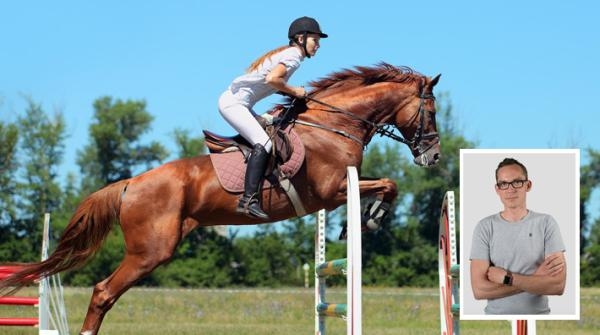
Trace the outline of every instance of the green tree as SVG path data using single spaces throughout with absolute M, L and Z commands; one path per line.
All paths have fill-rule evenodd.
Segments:
M 309 264 L 310 267 L 314 266 L 314 241 L 316 214 L 304 217 L 291 219 L 284 222 L 282 232 L 285 237 L 289 257 L 288 261 L 291 271 L 289 275 L 287 284 L 295 286 L 304 286 L 304 272 L 302 268 L 304 264 Z M 308 278 L 314 280 L 314 274 Z
M 234 247 L 232 241 L 217 234 L 214 230 L 201 227 L 192 231 L 177 249 L 173 258 L 168 265 L 159 267 L 147 278 L 143 280 L 141 284 L 177 287 L 225 287 L 234 284 L 236 279 L 237 264 L 234 257 Z
M 252 286 L 268 286 L 272 287 L 290 284 L 290 274 L 295 270 L 290 261 L 293 255 L 291 255 L 288 242 L 284 234 L 277 232 L 274 225 L 260 225 L 253 238 L 240 238 L 235 241 L 236 253 L 236 258 L 238 265 L 238 275 L 243 285 Z
M 43 111 L 41 105 L 36 103 L 32 99 L 27 99 L 28 105 L 24 115 L 18 118 L 17 122 L 20 135 L 20 158 L 23 170 L 18 187 L 19 219 L 15 221 L 15 232 L 22 237 L 25 243 L 20 251 L 22 255 L 19 260 L 33 260 L 39 259 L 39 251 L 41 247 L 41 231 L 44 213 L 51 213 L 60 206 L 62 199 L 61 189 L 58 180 L 58 170 L 64 153 L 65 123 L 61 112 L 50 117 Z
M 13 261 L 19 258 L 20 241 L 16 237 L 14 223 L 16 219 L 15 199 L 17 194 L 17 188 L 16 171 L 19 165 L 16 158 L 18 138 L 19 138 L 18 127 L 16 124 L 0 122 L 0 154 L 0 261 Z
M 189 130 L 180 129 L 176 129 L 173 134 L 178 150 L 177 154 L 179 158 L 187 158 L 194 157 L 206 153 L 206 149 L 203 137 L 191 137 Z
M 122 101 L 118 99 L 114 102 L 111 97 L 103 97 L 96 100 L 93 105 L 94 109 L 94 120 L 89 129 L 91 141 L 84 149 L 78 152 L 77 162 L 81 169 L 83 177 L 81 190 L 86 194 L 112 182 L 132 177 L 137 168 L 150 169 L 155 163 L 163 161 L 168 155 L 168 151 L 160 143 L 153 141 L 148 144 L 141 144 L 142 135 L 149 131 L 153 118 L 146 110 L 146 103 L 142 101 Z
M 17 125 L 8 123 L 0 122 L 0 148 L 0 241 L 4 241 L 2 232 L 15 219 L 15 213 L 14 200 L 16 193 L 16 179 L 15 172 L 18 167 L 18 162 L 16 158 L 17 146 L 19 135 Z
M 589 159 L 589 163 L 581 167 L 580 184 L 580 224 L 581 230 L 580 247 L 582 251 L 581 260 L 581 281 L 582 285 L 590 286 L 600 284 L 600 219 L 596 219 L 595 222 L 591 222 L 587 212 L 593 190 L 597 189 L 600 185 L 600 152 L 589 148 L 587 152 Z M 584 237 L 589 234 L 589 239 Z
M 589 163 L 581 167 L 580 176 L 580 230 L 581 234 L 580 241 L 580 250 L 582 254 L 587 245 L 587 242 L 585 236 L 589 233 L 592 226 L 587 214 L 589 203 L 593 190 L 600 186 L 600 152 L 590 148 L 586 151 L 589 158 Z
M 64 208 L 65 213 L 73 211 L 79 199 L 109 183 L 132 177 L 137 168 L 149 168 L 165 159 L 168 154 L 166 149 L 158 142 L 142 143 L 142 135 L 149 131 L 153 118 L 146 110 L 146 103 L 142 101 L 122 101 L 118 99 L 114 101 L 109 97 L 101 97 L 94 102 L 94 120 L 89 128 L 90 138 L 90 143 L 77 153 L 77 161 L 82 173 L 82 179 L 79 197 L 70 192 Z M 102 248 L 86 267 L 65 275 L 65 282 L 80 285 L 90 285 L 107 276 L 114 271 L 123 258 L 124 250 L 122 231 L 115 227 Z M 74 192 L 73 187 L 71 183 L 69 191 Z
M 77 179 L 74 173 L 67 173 L 65 183 L 62 189 L 62 200 L 60 205 L 56 210 L 51 213 L 51 228 L 50 233 L 52 238 L 58 240 L 60 236 L 82 199 L 78 187 Z
M 588 243 L 584 253 L 581 257 L 580 275 L 581 285 L 584 286 L 598 286 L 600 283 L 600 219 L 596 219 L 592 226 Z

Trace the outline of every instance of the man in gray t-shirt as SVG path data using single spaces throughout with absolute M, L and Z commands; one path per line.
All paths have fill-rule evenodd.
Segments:
M 503 211 L 482 219 L 475 227 L 470 255 L 471 282 L 475 299 L 488 299 L 485 314 L 549 314 L 550 310 L 546 295 L 563 295 L 566 278 L 565 249 L 560 233 L 558 225 L 552 216 L 528 210 L 526 206 L 526 196 L 532 185 L 524 165 L 512 158 L 506 158 L 496 168 L 496 181 L 495 190 L 504 206 Z

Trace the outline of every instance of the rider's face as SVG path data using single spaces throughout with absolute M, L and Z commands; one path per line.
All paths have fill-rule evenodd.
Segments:
M 311 57 L 315 55 L 320 46 L 320 39 L 321 37 L 317 34 L 307 34 L 306 41 L 306 50 L 309 56 L 311 56 Z M 302 44 L 304 36 L 300 36 L 299 40 L 300 44 Z

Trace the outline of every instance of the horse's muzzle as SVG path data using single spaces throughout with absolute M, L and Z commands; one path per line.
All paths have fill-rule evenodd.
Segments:
M 413 161 L 417 165 L 421 166 L 426 167 L 434 165 L 439 161 L 440 157 L 440 147 L 438 142 L 427 150 L 421 154 L 415 157 Z

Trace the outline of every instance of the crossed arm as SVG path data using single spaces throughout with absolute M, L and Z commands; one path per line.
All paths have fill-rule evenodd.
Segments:
M 503 281 L 507 271 L 499 267 L 491 266 L 490 262 L 486 260 L 471 260 L 471 284 L 475 299 L 494 299 L 508 296 L 525 291 L 533 294 L 542 295 L 563 295 L 566 279 L 566 269 L 564 252 L 557 252 L 547 256 L 542 264 L 541 263 L 533 274 L 528 275 L 513 273 L 513 277 L 512 286 L 504 285 Z

